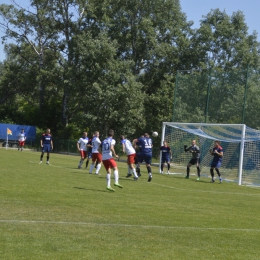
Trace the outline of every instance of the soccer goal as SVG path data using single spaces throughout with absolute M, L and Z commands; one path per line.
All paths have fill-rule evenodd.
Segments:
M 219 140 L 223 149 L 223 159 L 220 171 L 224 180 L 229 181 L 234 181 L 241 185 L 260 185 L 260 131 L 250 128 L 243 124 L 223 124 L 189 123 L 164 122 L 162 126 L 162 137 L 161 144 L 165 140 L 171 148 L 173 157 L 173 165 L 174 171 L 181 173 L 185 173 L 187 164 L 191 157 L 190 153 L 184 152 L 184 145 L 190 145 L 192 140 L 195 140 L 200 149 L 200 154 L 201 176 L 210 176 L 210 166 L 212 158 L 208 150 L 213 148 L 215 140 Z M 194 167 L 194 172 L 196 168 Z

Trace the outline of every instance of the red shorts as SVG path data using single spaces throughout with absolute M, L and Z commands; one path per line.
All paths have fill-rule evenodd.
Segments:
M 105 160 L 103 160 L 103 163 L 106 170 L 108 171 L 109 168 L 113 168 L 117 167 L 117 165 L 114 159 L 112 157 L 111 159 Z
M 80 152 L 81 157 L 85 159 L 87 156 L 87 151 L 80 150 L 79 152 Z
M 92 153 L 92 162 L 98 161 L 98 163 L 101 163 L 102 161 L 102 155 L 99 153 Z
M 25 141 L 19 141 L 19 146 L 24 146 L 25 145 Z
M 135 158 L 136 154 L 134 153 L 135 154 L 128 155 L 128 159 L 127 160 L 128 164 L 134 164 L 135 162 Z

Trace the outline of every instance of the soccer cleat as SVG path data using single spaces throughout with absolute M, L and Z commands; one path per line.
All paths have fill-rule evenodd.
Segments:
M 185 176 L 186 179 L 189 179 L 189 176 Z
M 212 178 L 211 183 L 214 183 L 216 181 L 213 179 Z
M 170 174 L 170 171 L 167 171 L 167 174 Z
M 100 174 L 96 172 L 95 174 L 98 175 Z
M 199 179 L 201 178 L 197 178 L 197 181 L 201 180 Z
M 109 186 L 106 188 L 106 189 L 110 191 L 116 192 L 115 191 L 115 190 Z
M 130 173 L 128 173 L 126 177 L 127 178 L 131 177 L 133 175 Z
M 114 186 L 116 186 L 120 188 L 123 188 L 123 186 L 118 183 L 114 183 Z
M 223 179 L 221 177 L 220 176 L 219 180 L 221 184 Z
M 138 179 L 138 177 L 134 177 L 134 180 L 137 181 Z
M 152 178 L 152 175 L 150 174 L 149 173 L 148 182 L 151 182 Z
M 41 161 L 38 163 L 41 164 L 43 162 Z
M 47 162 L 45 163 L 49 165 L 49 161 L 45 161 Z

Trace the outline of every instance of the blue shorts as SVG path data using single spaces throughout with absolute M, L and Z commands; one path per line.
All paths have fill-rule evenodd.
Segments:
M 88 152 L 87 156 L 89 160 L 90 159 L 92 158 L 92 152 Z
M 140 154 L 140 156 L 138 156 L 138 162 L 142 163 L 143 161 L 147 164 L 151 164 L 152 158 L 152 153 L 148 153 L 150 154 Z
M 44 144 L 42 150 L 42 152 L 47 152 L 47 153 L 51 152 L 51 145 L 49 144 Z
M 222 162 L 220 161 L 212 161 L 211 166 L 211 168 L 220 168 Z
M 161 163 L 169 163 L 170 161 L 170 157 L 169 156 L 163 157 L 165 156 L 162 156 L 161 161 Z

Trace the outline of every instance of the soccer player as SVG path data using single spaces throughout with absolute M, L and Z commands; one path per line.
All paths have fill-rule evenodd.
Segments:
M 110 184 L 111 180 L 111 168 L 112 170 L 113 168 L 115 181 L 114 186 L 116 186 L 120 188 L 122 188 L 122 186 L 118 183 L 119 179 L 119 175 L 117 165 L 113 157 L 113 154 L 117 159 L 118 157 L 118 156 L 115 151 L 114 148 L 116 142 L 113 138 L 114 134 L 114 130 L 110 129 L 108 133 L 108 138 L 105 139 L 102 143 L 102 160 L 105 168 L 107 172 L 107 179 L 106 177 L 107 183 L 107 190 L 111 191 L 115 191 L 113 188 L 112 189 Z
M 89 161 L 92 157 L 92 139 L 90 138 L 87 144 L 87 156 L 86 165 L 85 169 L 87 169 L 89 162 Z
M 95 131 L 93 135 L 92 142 L 92 165 L 91 163 L 89 174 L 92 174 L 93 169 L 95 166 L 95 162 L 97 162 L 96 171 L 96 172 L 94 173 L 99 174 L 100 168 L 101 168 L 102 156 L 99 152 L 99 147 L 100 149 L 101 142 L 99 138 L 99 132 L 97 131 Z
M 87 156 L 87 146 L 89 139 L 87 136 L 87 132 L 83 132 L 83 136 L 79 139 L 77 143 L 77 147 L 81 157 L 78 165 L 78 169 L 81 169 L 82 167 L 82 165 Z
M 213 159 L 211 163 L 210 173 L 212 178 L 211 182 L 213 183 L 215 182 L 214 177 L 214 168 L 217 173 L 219 177 L 220 183 L 222 183 L 222 180 L 221 175 L 219 171 L 220 166 L 221 166 L 223 155 L 223 149 L 220 145 L 220 141 L 216 140 L 214 143 L 214 148 L 209 150 L 210 153 L 213 157 Z
M 123 153 L 126 153 L 127 155 L 127 163 L 131 170 L 134 175 L 134 180 L 138 180 L 138 178 L 135 167 L 134 167 L 136 152 L 131 143 L 128 139 L 126 139 L 124 135 L 121 135 L 120 138 L 121 138 L 121 142 Z M 125 177 L 130 177 L 128 172 L 128 175 Z
M 170 161 L 172 158 L 172 154 L 171 149 L 168 145 L 166 141 L 164 141 L 163 144 L 164 145 L 160 147 L 161 155 L 161 169 L 162 170 L 159 172 L 163 174 L 164 164 L 167 163 L 167 166 L 168 170 L 167 172 L 169 175 L 170 171 Z
M 42 148 L 42 153 L 40 157 L 40 163 L 41 165 L 42 161 L 45 151 L 47 154 L 47 159 L 46 164 L 49 164 L 49 159 L 51 150 L 53 150 L 53 146 L 52 135 L 50 133 L 50 129 L 48 128 L 42 136 L 41 141 L 40 139 L 40 144 Z
M 26 138 L 26 134 L 23 128 L 20 133 L 18 135 L 18 142 L 19 148 L 18 146 L 18 151 L 21 150 L 22 152 L 25 144 Z
M 198 146 L 196 144 L 196 140 L 192 140 L 191 145 L 191 146 L 187 148 L 187 145 L 184 145 L 184 151 L 192 153 L 192 157 L 187 166 L 187 174 L 185 178 L 189 179 L 190 168 L 192 165 L 196 165 L 198 178 L 197 179 L 199 182 L 200 178 L 200 150 Z
M 152 179 L 151 163 L 152 159 L 152 148 L 153 144 L 152 143 L 152 139 L 150 138 L 148 133 L 145 133 L 144 136 L 133 140 L 133 142 L 134 148 L 138 142 L 140 147 L 141 145 L 141 150 L 139 160 L 140 164 L 143 161 L 145 161 L 148 173 L 148 181 L 149 183 Z

